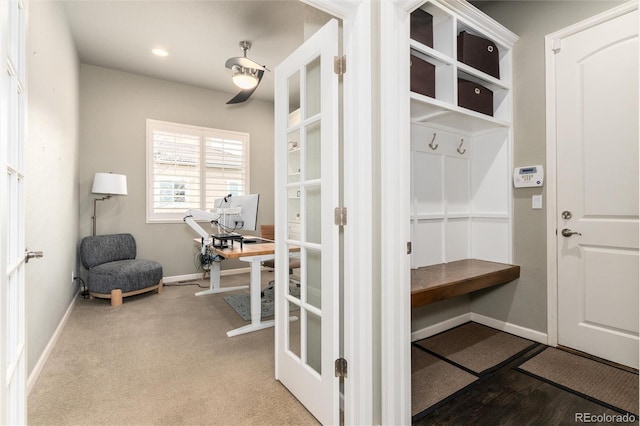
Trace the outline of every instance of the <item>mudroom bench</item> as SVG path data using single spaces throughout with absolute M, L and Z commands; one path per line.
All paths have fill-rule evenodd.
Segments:
M 411 274 L 411 308 L 422 306 L 430 303 L 468 293 L 493 286 L 506 283 L 516 279 L 520 276 L 520 266 L 473 259 L 465 259 L 457 261 L 412 269 Z

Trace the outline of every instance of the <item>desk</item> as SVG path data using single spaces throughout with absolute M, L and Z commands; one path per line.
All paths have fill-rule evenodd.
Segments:
M 256 331 L 274 326 L 275 320 L 261 321 L 261 262 L 275 258 L 275 243 L 271 242 L 264 242 L 262 243 L 245 243 L 242 248 L 238 245 L 228 248 L 219 248 L 211 247 L 214 253 L 226 259 L 236 259 L 250 263 L 250 286 L 224 287 L 220 287 L 220 262 L 212 262 L 210 273 L 210 289 L 196 293 L 196 296 L 218 293 L 241 289 L 250 288 L 251 316 L 251 324 L 227 332 L 227 336 L 231 337 L 250 332 Z M 202 242 L 198 239 L 193 240 L 199 247 Z M 297 317 L 290 317 L 290 320 L 297 320 Z M 291 251 L 297 251 L 295 248 Z
M 275 243 L 271 242 L 259 243 L 243 244 L 243 248 L 236 246 L 229 248 L 213 248 L 215 253 L 227 259 L 236 259 L 250 263 L 250 282 L 251 324 L 227 332 L 227 336 L 231 337 L 250 332 L 256 331 L 274 326 L 275 320 L 261 321 L 261 262 L 275 258 Z
M 214 262 L 216 261 L 210 263 L 210 284 L 209 289 L 195 293 L 196 296 L 201 296 L 226 292 L 249 288 L 247 285 L 230 287 L 220 287 L 220 262 Z M 275 246 L 273 242 L 267 244 L 265 239 L 265 244 L 248 243 L 244 245 L 245 249 L 245 255 L 265 254 L 274 254 Z M 212 254 L 217 254 L 225 258 L 238 258 L 243 252 L 241 248 L 237 246 L 229 249 L 215 248 L 206 243 L 210 249 L 214 250 Z M 198 247 L 202 247 L 202 240 L 198 238 L 194 238 L 194 244 Z M 254 250 L 254 246 L 261 246 Z M 226 251 L 218 252 L 218 250 L 230 250 Z
M 250 287 L 246 286 L 223 287 L 220 286 L 220 262 L 212 261 L 210 264 L 210 284 L 209 289 L 195 293 L 196 296 L 201 296 L 243 289 Z M 201 247 L 202 243 L 201 239 L 194 238 L 194 243 L 197 247 Z

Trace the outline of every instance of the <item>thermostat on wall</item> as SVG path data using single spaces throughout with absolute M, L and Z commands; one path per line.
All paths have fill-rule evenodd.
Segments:
M 543 165 L 532 166 L 518 167 L 514 169 L 513 182 L 514 180 L 514 187 L 518 188 L 525 187 L 539 187 L 543 186 L 544 176 Z

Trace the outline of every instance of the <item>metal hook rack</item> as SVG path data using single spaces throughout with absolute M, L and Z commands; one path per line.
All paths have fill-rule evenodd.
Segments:
M 436 150 L 439 146 L 439 144 L 433 144 L 436 138 L 436 133 L 434 133 L 431 141 L 428 145 L 432 150 Z
M 466 152 L 466 149 L 461 150 L 462 146 L 464 142 L 464 139 L 461 139 L 461 141 L 457 149 L 457 152 L 462 155 L 463 154 Z

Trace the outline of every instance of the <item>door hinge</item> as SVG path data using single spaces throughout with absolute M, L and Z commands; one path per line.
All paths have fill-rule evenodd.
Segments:
M 346 55 L 342 55 L 344 56 L 334 56 L 334 70 L 335 74 L 340 75 L 344 75 L 346 72 Z
M 412 252 L 412 244 L 411 242 L 407 242 L 407 254 L 411 254 Z
M 335 377 L 339 377 L 346 378 L 347 376 L 347 360 L 343 358 L 339 358 L 335 360 Z
M 561 48 L 561 40 L 559 39 L 555 39 L 553 40 L 552 51 L 556 54 L 558 54 L 560 52 Z
M 340 226 L 346 226 L 347 224 L 347 208 L 345 207 L 336 207 L 334 210 L 334 221 L 335 225 Z

